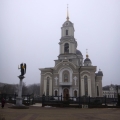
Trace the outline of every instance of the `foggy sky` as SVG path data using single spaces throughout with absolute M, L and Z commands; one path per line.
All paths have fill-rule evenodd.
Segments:
M 20 70 L 18 70 L 18 65 L 23 62 L 27 64 L 27 72 L 25 76 L 24 82 L 27 84 L 38 83 L 40 82 L 40 72 L 37 68 L 54 67 L 54 62 L 59 54 L 59 43 L 61 36 L 61 29 L 62 25 L 66 20 L 66 14 L 67 4 L 69 4 L 69 13 L 70 21 L 74 23 L 75 33 L 75 37 L 77 41 L 78 45 L 77 49 L 78 49 L 82 52 L 84 59 L 86 56 L 86 49 L 88 49 L 89 58 L 91 59 L 93 66 L 97 66 L 97 72 L 100 68 L 103 72 L 104 76 L 103 77 L 103 85 L 114 84 L 120 84 L 120 67 L 119 69 L 120 61 L 120 52 L 119 48 L 120 44 L 120 0 L 0 0 L 0 82 L 14 84 L 19 83 L 18 75 L 20 75 Z

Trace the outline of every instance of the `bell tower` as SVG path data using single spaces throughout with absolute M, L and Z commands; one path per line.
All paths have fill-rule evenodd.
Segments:
M 74 37 L 74 33 L 75 29 L 74 31 L 74 26 L 72 22 L 70 21 L 69 21 L 68 6 L 67 7 L 67 16 L 66 20 L 63 24 L 61 28 L 61 38 L 59 43 L 60 47 L 60 55 L 62 55 L 63 53 L 63 55 L 67 54 L 68 55 L 72 53 L 72 54 L 76 54 L 77 42 Z
M 69 16 L 68 9 L 68 5 L 67 7 L 67 15 L 66 22 L 64 22 L 63 26 L 61 28 L 61 37 L 65 37 L 70 36 L 74 37 L 74 30 L 75 32 L 74 28 L 73 23 L 69 21 Z

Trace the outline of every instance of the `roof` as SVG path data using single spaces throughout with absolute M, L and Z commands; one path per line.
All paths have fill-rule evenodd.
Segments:
M 118 89 L 120 89 L 120 85 L 114 85 L 113 84 L 105 86 L 101 89 L 106 90 L 110 90 L 111 86 L 112 87 L 116 90 L 116 86 L 118 86 Z
M 70 21 L 65 21 L 63 24 L 63 28 L 64 26 L 67 27 L 65 26 L 71 27 L 72 26 L 73 28 L 73 23 Z
M 88 58 L 87 58 L 83 61 L 86 62 L 90 62 L 92 61 Z
M 106 86 L 101 89 L 105 90 L 109 90 L 109 86 Z
M 103 76 L 103 72 L 102 71 L 98 71 L 97 76 Z
M 78 50 L 76 50 L 76 54 L 78 55 L 82 55 L 82 53 Z

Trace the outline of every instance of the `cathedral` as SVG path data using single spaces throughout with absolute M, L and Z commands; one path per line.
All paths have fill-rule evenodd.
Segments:
M 86 57 L 84 60 L 82 54 L 77 48 L 77 42 L 74 36 L 74 31 L 75 31 L 73 23 L 69 20 L 69 16 L 67 11 L 67 18 L 65 22 L 63 24 L 61 28 L 61 36 L 59 44 L 59 52 L 58 59 L 53 61 L 55 61 L 55 63 L 54 67 L 46 68 L 39 68 L 39 69 L 41 72 L 41 78 L 40 91 L 40 95 L 41 97 L 44 93 L 45 96 L 60 96 L 62 93 L 63 97 L 76 97 L 83 96 L 98 97 L 102 97 L 102 81 L 103 73 L 100 69 L 98 72 L 96 72 L 97 68 L 97 66 L 92 65 L 92 63 L 88 55 L 88 53 L 86 53 Z

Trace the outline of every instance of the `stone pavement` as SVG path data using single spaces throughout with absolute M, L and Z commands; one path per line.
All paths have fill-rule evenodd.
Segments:
M 37 103 L 30 106 L 42 107 L 42 103 Z
M 29 109 L 13 109 L 7 108 L 12 105 L 10 104 L 6 104 L 4 109 L 1 109 L 0 107 L 0 117 L 4 117 L 5 119 L 6 120 L 120 120 L 120 109 L 115 109 L 117 108 L 111 109 L 105 108 L 93 109 L 89 109 L 73 108 L 61 108 L 45 107 L 41 107 L 41 104 L 36 104 L 32 106 L 31 105 Z

